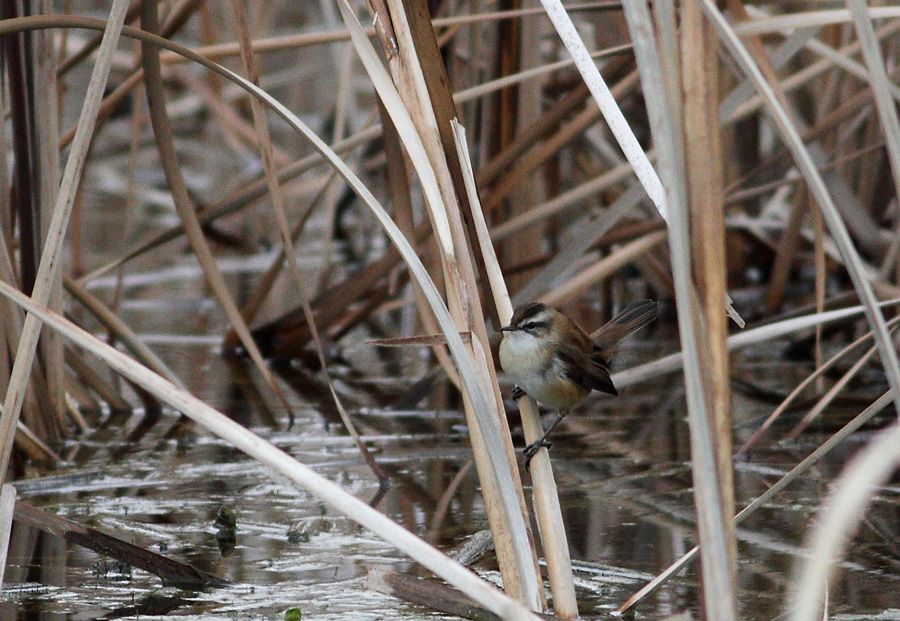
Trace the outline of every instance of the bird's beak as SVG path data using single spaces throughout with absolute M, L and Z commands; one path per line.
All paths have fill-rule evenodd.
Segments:
M 501 327 L 500 330 L 502 332 L 511 332 L 516 330 L 516 327 L 513 325 L 506 325 L 508 326 Z

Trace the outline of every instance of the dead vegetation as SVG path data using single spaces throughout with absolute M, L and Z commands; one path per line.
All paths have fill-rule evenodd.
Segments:
M 537 452 L 526 495 L 492 350 L 514 307 L 535 298 L 563 307 L 583 325 L 596 327 L 631 299 L 647 296 L 665 302 L 682 351 L 614 374 L 619 388 L 681 372 L 689 417 L 696 524 L 700 544 L 618 608 L 628 610 L 699 554 L 706 619 L 737 618 L 735 526 L 893 402 L 900 385 L 894 328 L 900 293 L 900 125 L 897 112 L 900 9 L 887 3 L 725 2 L 524 2 L 389 0 L 295 3 L 116 0 L 111 3 L 20 3 L 0 0 L 4 63 L 0 229 L 2 468 L 7 481 L 60 463 L 59 445 L 95 424 L 97 402 L 114 411 L 166 405 L 269 466 L 385 539 L 492 613 L 511 620 L 548 609 L 566 620 L 579 616 L 566 531 L 550 456 Z M 187 254 L 193 257 L 229 325 L 222 327 L 223 356 L 238 356 L 259 373 L 264 394 L 291 416 L 289 386 L 319 390 L 384 486 L 391 481 L 363 440 L 332 376 L 332 344 L 367 333 L 380 344 L 431 349 L 431 357 L 403 357 L 412 388 L 395 403 L 463 409 L 505 593 L 422 539 L 187 392 L 183 380 L 122 319 L 124 276 L 134 269 L 161 269 Z M 791 619 L 827 617 L 828 558 L 841 553 L 871 498 L 867 485 L 883 483 L 897 466 L 896 422 L 877 435 L 839 479 L 808 539 L 813 557 L 797 569 L 798 592 L 784 595 Z M 731 351 L 775 338 L 810 334 L 811 374 L 734 450 Z M 732 464 L 761 442 L 796 438 L 869 367 L 880 369 L 883 394 L 746 507 L 736 507 Z M 57 524 L 16 499 L 8 481 L 0 498 L 0 546 L 7 546 L 12 518 Z M 223 275 L 225 257 L 266 257 L 254 281 L 237 291 Z M 517 404 L 526 443 L 542 434 L 537 406 L 526 397 Z M 91 206 L 101 197 L 120 206 L 119 227 L 103 230 Z M 801 396 L 808 412 L 787 434 L 775 422 Z M 416 591 L 409 577 L 378 575 L 388 592 Z M 105 299 L 91 290 L 102 277 L 117 283 Z M 456 612 L 467 607 L 436 586 Z M 546 559 L 547 590 L 538 559 Z

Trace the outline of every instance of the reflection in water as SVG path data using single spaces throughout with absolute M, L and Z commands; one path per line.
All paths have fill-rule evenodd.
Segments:
M 41 507 L 91 525 L 108 528 L 133 541 L 231 581 L 234 586 L 195 594 L 162 589 L 157 578 L 135 569 L 125 580 L 93 571 L 101 557 L 17 525 L 10 550 L 9 587 L 0 606 L 2 619 L 87 619 L 165 615 L 175 618 L 274 618 L 289 607 L 299 607 L 306 618 L 422 618 L 421 610 L 364 588 L 365 574 L 372 565 L 411 570 L 412 565 L 382 541 L 171 411 L 150 409 L 131 414 L 86 412 L 93 429 L 63 449 L 69 463 L 54 473 L 18 484 L 21 496 Z M 674 377 L 625 391 L 620 399 L 597 398 L 566 419 L 555 438 L 553 455 L 576 571 L 582 610 L 586 617 L 601 617 L 694 544 L 689 442 L 681 383 Z M 345 432 L 319 377 L 287 367 L 280 378 L 290 388 L 296 420 L 293 427 L 254 371 L 201 340 L 178 335 L 222 333 L 222 320 L 204 300 L 196 281 L 158 282 L 147 279 L 140 292 L 148 299 L 179 299 L 177 306 L 151 304 L 124 310 L 129 323 L 160 336 L 153 347 L 194 393 L 364 500 L 373 498 L 379 486 Z M 410 376 L 377 378 L 354 370 L 364 364 L 365 346 L 346 350 L 345 366 L 335 370 L 342 399 L 391 484 L 377 508 L 442 547 L 454 547 L 486 525 L 462 419 L 457 409 L 387 409 L 388 404 L 412 400 Z M 742 525 L 738 532 L 742 619 L 774 618 L 781 611 L 791 567 L 798 557 L 808 525 L 829 481 L 863 441 L 858 437 Z M 873 504 L 830 596 L 833 613 L 877 614 L 899 608 L 896 489 Z M 820 427 L 793 444 L 763 446 L 736 468 L 736 493 L 742 507 L 809 452 L 845 413 L 833 411 Z M 637 619 L 661 619 L 687 609 L 696 613 L 699 596 L 695 565 L 639 606 Z M 736 357 L 733 367 L 776 391 L 789 387 L 807 372 L 802 366 L 768 369 L 754 366 L 754 351 Z M 771 406 L 735 394 L 736 432 L 745 438 Z M 652 341 L 635 339 L 619 357 L 622 368 L 675 347 L 657 334 Z M 225 534 L 216 519 L 223 505 L 234 511 L 234 529 Z M 488 553 L 476 567 L 495 579 L 495 559 Z M 379 351 L 377 365 L 397 369 L 401 364 Z

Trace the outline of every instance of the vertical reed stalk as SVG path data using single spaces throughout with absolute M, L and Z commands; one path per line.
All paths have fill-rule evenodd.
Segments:
M 734 512 L 730 362 L 726 343 L 729 319 L 722 306 L 722 300 L 727 299 L 722 153 L 717 116 L 719 104 L 719 69 L 715 34 L 695 0 L 685 0 L 681 6 L 680 30 L 683 132 L 684 172 L 688 195 L 692 246 L 692 274 L 700 299 L 699 333 L 702 337 L 698 344 L 705 396 L 709 414 L 708 420 L 717 469 L 716 478 L 719 492 L 718 521 L 723 530 L 728 575 L 717 576 L 719 582 L 735 594 L 736 545 L 733 525 L 729 518 Z
M 555 615 L 563 619 L 573 619 L 578 617 L 577 601 L 575 595 L 569 549 L 557 490 L 548 451 L 544 448 L 537 452 L 531 462 L 531 475 L 533 487 L 533 502 L 543 548 L 546 559 Z M 514 313 L 508 291 L 493 248 L 485 220 L 481 210 L 465 137 L 465 129 L 453 120 L 458 156 L 463 165 L 469 204 L 472 210 L 477 238 L 485 261 L 484 265 L 501 324 L 506 326 Z M 537 441 L 543 434 L 543 427 L 536 403 L 527 395 L 518 401 L 526 443 L 530 444 Z
M 59 169 L 57 89 L 54 40 L 55 32 L 50 29 L 35 33 L 35 71 L 37 75 L 34 92 L 36 101 L 41 102 L 36 108 L 35 118 L 36 122 L 35 134 L 38 157 L 38 187 L 41 211 L 40 217 L 41 231 L 40 240 L 46 239 L 59 186 Z M 45 413 L 48 428 L 51 432 L 49 438 L 63 434 L 65 426 L 64 366 L 63 345 L 61 338 L 53 332 L 49 332 L 40 337 L 41 351 L 39 357 L 47 386 L 47 396 L 51 411 Z M 57 273 L 53 283 L 49 307 L 60 314 L 63 308 L 62 289 L 62 273 Z M 41 4 L 42 12 L 50 13 L 50 2 L 42 0 Z
M 681 81 L 678 71 L 663 72 L 648 6 L 644 1 L 622 5 L 634 43 L 655 144 L 658 150 L 669 215 L 669 235 L 680 335 L 685 362 L 684 371 L 690 430 L 692 468 L 701 554 L 703 601 L 707 618 L 728 621 L 737 619 L 734 578 L 733 531 L 729 522 L 730 512 L 725 503 L 732 493 L 722 476 L 720 431 L 714 409 L 727 399 L 727 382 L 724 396 L 720 382 L 705 383 L 706 373 L 721 373 L 710 366 L 728 359 L 725 351 L 707 349 L 706 298 L 698 300 L 692 254 L 691 211 L 694 207 L 691 199 L 704 202 L 708 208 L 714 208 L 718 197 L 715 190 L 706 195 L 693 195 L 688 187 L 687 165 L 691 157 L 702 157 L 697 151 L 690 152 L 684 142 L 687 129 L 703 131 L 708 137 L 704 145 L 706 149 L 714 149 L 708 129 L 699 127 L 703 123 L 690 117 L 698 115 L 697 102 L 687 102 L 679 96 L 682 90 L 671 83 L 682 83 L 695 91 L 685 91 L 684 98 L 692 96 L 709 99 L 702 91 L 696 92 L 696 78 L 686 74 L 699 68 L 686 67 L 689 61 L 704 67 L 707 63 L 703 50 L 691 51 L 688 36 L 703 36 L 695 2 L 682 3 L 682 52 Z M 720 297 L 709 301 L 709 308 L 725 317 L 722 305 L 724 286 L 722 275 L 700 271 L 707 279 L 707 293 L 717 293 Z M 673 22 L 660 24 L 661 49 L 673 49 L 676 45 L 669 39 L 676 33 Z M 709 229 L 697 231 L 719 237 L 722 233 L 714 224 Z M 717 102 L 706 101 L 699 104 L 706 109 Z M 713 239 L 708 242 L 715 248 L 722 241 Z M 707 119 L 715 119 L 715 114 L 708 114 Z M 721 330 L 712 338 L 721 338 Z
M 473 333 L 469 347 L 478 369 L 483 369 L 480 388 L 491 407 L 490 417 L 503 446 L 504 473 L 495 472 L 484 437 L 486 432 L 473 410 L 469 394 L 463 393 L 464 406 L 476 465 L 506 590 L 514 597 L 536 610 L 543 609 L 544 601 L 533 540 L 526 517 L 525 503 L 511 439 L 496 381 L 490 350 L 474 269 L 459 206 L 467 197 L 457 191 L 443 137 L 451 128 L 443 126 L 448 107 L 454 107 L 448 90 L 440 99 L 433 95 L 434 80 L 426 81 L 425 71 L 434 76 L 443 72 L 429 20 L 423 21 L 424 6 L 417 2 L 388 0 L 379 15 L 380 26 L 387 34 L 382 36 L 393 78 L 424 152 L 427 162 L 419 162 L 416 154 L 410 153 L 424 188 L 439 242 L 441 237 L 440 229 L 446 226 L 446 238 L 439 244 L 448 305 L 458 330 Z M 505 493 L 514 495 L 519 509 L 515 511 L 500 498 Z M 395 122 L 408 150 L 413 135 L 404 133 L 395 117 Z M 499 476 L 510 479 L 511 489 L 504 489 Z M 391 106 L 386 105 L 389 114 L 396 115 Z M 348 12 L 342 2 L 346 22 Z M 366 66 L 371 74 L 375 66 Z

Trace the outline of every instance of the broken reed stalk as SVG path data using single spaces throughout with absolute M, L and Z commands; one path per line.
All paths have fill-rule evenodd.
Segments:
M 563 619 L 573 619 L 579 617 L 568 544 L 556 485 L 548 450 L 541 447 L 532 459 L 530 469 L 533 488 L 533 502 L 543 549 L 545 553 L 555 615 Z M 477 238 L 484 260 L 484 266 L 501 325 L 507 325 L 512 317 L 513 309 L 500 266 L 495 255 L 478 196 L 463 127 L 454 121 L 453 126 L 459 160 L 464 163 L 463 170 L 469 202 L 472 210 Z M 518 400 L 526 444 L 536 442 L 543 434 L 543 427 L 536 403 L 526 395 Z
M 509 619 L 538 619 L 523 606 L 384 515 L 268 442 L 203 402 L 61 317 L 34 303 L 31 299 L 7 284 L 0 281 L 0 293 L 25 309 L 79 347 L 93 353 L 113 369 L 142 387 L 175 410 L 181 412 L 233 446 L 284 476 L 393 545 L 497 615 Z
M 110 10 L 102 41 L 86 92 L 75 135 L 57 196 L 57 200 L 45 240 L 45 245 L 32 294 L 39 304 L 44 305 L 50 301 L 61 261 L 65 235 L 85 161 L 89 150 L 98 111 L 129 2 L 125 0 L 115 0 Z M 40 320 L 29 314 L 26 318 L 10 378 L 0 420 L 0 481 L 4 481 L 11 453 L 15 427 L 18 420 L 35 355 L 40 328 Z
M 477 287 L 458 205 L 461 198 L 455 190 L 431 101 L 417 53 L 413 32 L 403 5 L 392 0 L 387 3 L 387 13 L 379 14 L 379 27 L 390 29 L 388 57 L 394 76 L 391 80 L 347 2 L 343 0 L 338 4 L 345 23 L 351 31 L 353 43 L 400 138 L 420 179 L 428 212 L 440 252 L 446 294 L 455 332 L 468 331 L 473 334 L 468 347 L 477 377 L 477 384 L 466 386 L 462 395 L 471 443 L 505 588 L 514 597 L 534 610 L 543 610 L 544 600 L 532 535 L 526 517 L 523 494 L 511 439 L 497 386 Z M 480 417 L 472 390 L 480 392 L 485 409 Z M 394 81 L 404 86 L 398 93 Z M 489 441 L 488 435 L 495 437 L 496 445 Z
M 113 535 L 42 510 L 22 500 L 14 501 L 14 517 L 16 522 L 27 525 L 103 555 L 108 556 L 158 576 L 166 587 L 173 587 L 188 590 L 201 590 L 208 587 L 221 587 L 227 585 L 227 581 L 189 565 L 169 558 L 133 544 Z M 2 513 L 5 507 L 0 506 L 0 520 L 4 517 Z

